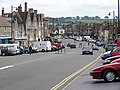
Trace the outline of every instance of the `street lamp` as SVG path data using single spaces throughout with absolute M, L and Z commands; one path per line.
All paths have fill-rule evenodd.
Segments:
M 113 42 L 115 38 L 115 32 L 114 28 L 115 18 L 115 11 L 111 12 L 110 11 L 108 15 L 110 16 L 112 12 L 113 14 L 113 29 L 112 34 Z

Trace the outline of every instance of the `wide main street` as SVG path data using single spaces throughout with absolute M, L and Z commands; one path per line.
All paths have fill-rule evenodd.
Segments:
M 94 54 L 92 55 L 81 55 L 81 48 L 76 47 L 78 48 L 76 49 L 74 49 L 66 48 L 66 52 L 64 53 L 51 52 L 47 52 L 43 53 L 42 52 L 33 54 L 32 55 L 26 54 L 14 56 L 10 56 L 0 57 L 0 90 L 49 90 L 65 78 L 78 70 L 82 68 L 96 59 L 101 53 L 101 51 L 94 51 Z M 69 42 L 74 42 L 71 40 L 64 40 L 62 41 L 66 44 L 65 45 Z

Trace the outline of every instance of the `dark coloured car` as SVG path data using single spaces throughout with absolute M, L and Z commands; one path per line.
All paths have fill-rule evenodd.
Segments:
M 24 53 L 27 54 L 29 53 L 29 47 L 24 47 Z
M 12 49 L 11 51 L 8 47 L 0 47 L 1 51 L 1 55 L 3 56 L 8 55 L 13 55 Z
M 67 46 L 68 47 L 70 47 L 72 43 L 68 43 Z
M 108 46 L 107 44 L 105 48 L 106 50 L 107 51 L 112 51 L 113 49 L 116 45 L 117 44 L 108 44 Z
M 89 54 L 93 55 L 93 50 L 92 46 L 83 46 L 82 51 L 82 55 Z
M 71 44 L 70 46 L 71 50 L 72 48 L 76 48 L 76 44 Z
M 104 60 L 106 61 L 103 63 L 103 65 L 108 64 L 113 61 L 120 58 L 120 55 L 116 56 L 110 57 Z
M 109 64 L 103 65 L 95 68 L 91 71 L 93 72 L 90 72 L 90 76 L 91 75 L 93 79 L 104 79 L 105 82 L 110 82 L 115 81 L 117 77 L 120 78 L 120 59 L 118 59 L 113 61 Z

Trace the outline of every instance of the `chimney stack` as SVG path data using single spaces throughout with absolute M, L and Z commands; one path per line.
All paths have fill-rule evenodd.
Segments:
M 37 10 L 34 10 L 34 13 L 37 14 Z
M 4 15 L 4 8 L 2 8 L 2 18 Z
M 27 2 L 25 2 L 25 12 L 27 12 Z
M 22 12 L 22 10 L 21 3 L 19 7 L 18 5 L 18 12 Z

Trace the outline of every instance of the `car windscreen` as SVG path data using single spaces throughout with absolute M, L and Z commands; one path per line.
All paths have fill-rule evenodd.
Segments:
M 120 48 L 115 48 L 111 51 L 114 52 L 119 52 L 120 50 Z
M 92 50 L 92 48 L 90 47 L 83 47 L 83 50 Z

